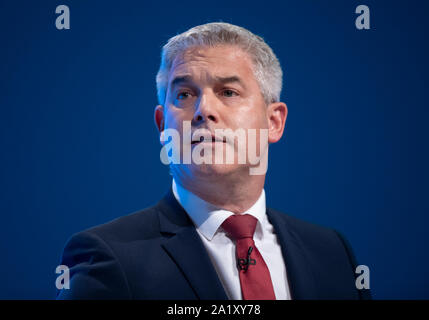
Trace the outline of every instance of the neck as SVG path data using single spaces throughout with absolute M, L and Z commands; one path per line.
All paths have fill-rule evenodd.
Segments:
M 235 177 L 227 178 L 223 176 L 213 178 L 213 177 L 205 179 L 197 179 L 198 183 L 195 183 L 196 179 L 181 179 L 178 177 L 174 177 L 176 183 L 180 185 L 200 198 L 218 207 L 232 212 L 236 214 L 243 213 L 253 205 L 259 198 L 263 189 L 265 180 L 265 175 L 258 175 L 250 176 L 248 175 L 240 179 L 240 177 Z

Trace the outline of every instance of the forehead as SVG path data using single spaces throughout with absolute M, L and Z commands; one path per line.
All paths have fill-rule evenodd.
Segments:
M 189 76 L 196 80 L 210 79 L 222 77 L 230 77 L 237 76 L 248 82 L 254 82 L 253 63 L 248 53 L 236 46 L 224 45 L 212 47 L 195 47 L 187 49 L 185 52 L 179 55 L 174 59 L 169 76 L 169 85 L 171 80 L 178 76 Z

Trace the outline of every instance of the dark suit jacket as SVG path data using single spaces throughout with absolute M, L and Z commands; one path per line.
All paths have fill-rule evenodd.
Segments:
M 70 288 L 57 291 L 57 299 L 228 299 L 216 272 L 191 220 L 175 198 L 171 190 L 154 206 L 73 235 L 65 246 L 61 263 L 70 267 Z M 370 298 L 369 290 L 357 290 L 355 284 L 355 272 L 356 263 L 351 250 L 345 241 L 336 231 L 307 223 L 277 211 L 267 208 L 267 215 L 274 228 L 280 242 L 285 263 L 292 299 L 361 299 Z

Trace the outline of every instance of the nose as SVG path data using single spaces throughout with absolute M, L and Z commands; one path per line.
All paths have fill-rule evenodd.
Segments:
M 196 102 L 196 106 L 195 113 L 193 118 L 193 122 L 197 125 L 202 123 L 211 121 L 217 123 L 219 119 L 219 116 L 217 112 L 216 105 L 216 99 L 209 93 L 203 93 L 200 97 Z

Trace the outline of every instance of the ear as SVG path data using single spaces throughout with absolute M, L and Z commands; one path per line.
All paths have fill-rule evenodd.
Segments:
M 163 134 L 164 128 L 164 109 L 162 105 L 158 105 L 155 107 L 154 114 L 154 118 L 155 124 L 160 134 L 160 141 Z M 163 144 L 163 143 L 161 140 L 161 144 Z
M 284 129 L 288 112 L 287 105 L 282 102 L 276 102 L 270 104 L 267 111 L 268 123 L 269 124 L 268 129 L 269 129 L 268 140 L 269 143 L 274 143 L 280 140 L 283 134 Z

